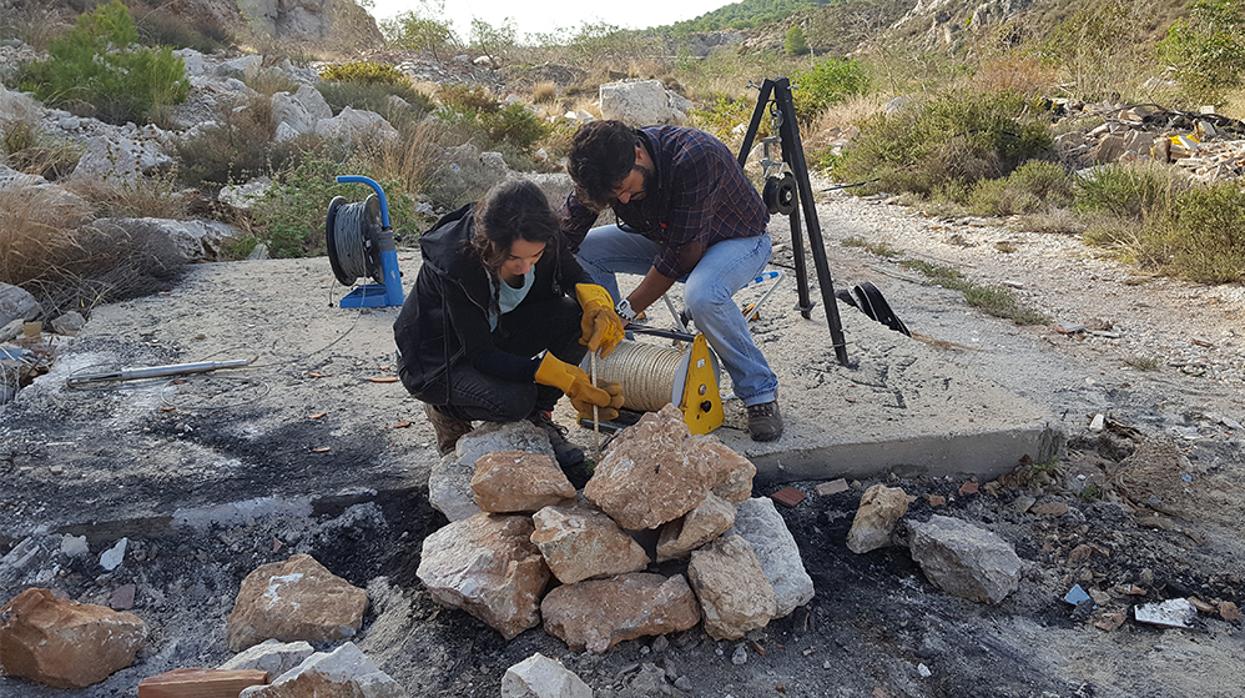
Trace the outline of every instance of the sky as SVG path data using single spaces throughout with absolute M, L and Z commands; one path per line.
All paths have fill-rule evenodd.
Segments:
M 560 27 L 575 27 L 586 21 L 593 22 L 601 21 L 625 28 L 642 28 L 661 25 L 692 18 L 737 0 L 629 0 L 609 3 L 593 2 L 585 0 L 445 0 L 445 14 L 452 22 L 456 31 L 464 39 L 468 38 L 470 23 L 473 16 L 495 24 L 512 17 L 520 34 L 545 33 Z M 373 0 L 371 11 L 378 19 L 388 18 L 410 9 L 417 9 L 421 4 L 416 0 Z

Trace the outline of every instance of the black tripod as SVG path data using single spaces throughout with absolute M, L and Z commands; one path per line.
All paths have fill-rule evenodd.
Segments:
M 763 163 L 767 171 L 763 197 L 771 212 L 790 216 L 794 263 L 798 286 L 799 310 L 805 319 L 809 319 L 814 305 L 810 298 L 803 239 L 800 222 L 800 207 L 804 210 L 808 236 L 835 355 L 840 365 L 849 365 L 844 335 L 814 201 L 788 77 L 781 77 L 775 80 L 766 79 L 760 87 L 760 93 L 738 157 L 741 168 L 745 165 L 767 107 L 772 104 L 772 114 L 778 126 L 778 139 L 781 144 L 781 158 L 789 171 L 780 177 L 772 175 L 767 170 L 772 164 L 768 159 Z

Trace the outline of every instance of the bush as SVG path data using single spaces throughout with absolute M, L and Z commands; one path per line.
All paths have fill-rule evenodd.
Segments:
M 81 155 L 81 147 L 71 142 L 50 138 L 43 133 L 37 122 L 14 120 L 0 123 L 0 148 L 9 166 L 22 172 L 55 180 L 72 173 Z
M 810 69 L 794 73 L 790 81 L 796 86 L 794 97 L 797 114 L 802 121 L 811 121 L 831 106 L 839 103 L 850 97 L 867 93 L 870 87 L 870 79 L 862 64 L 854 59 L 829 58 L 820 61 Z
M 786 33 L 784 41 L 784 49 L 787 54 L 793 56 L 799 56 L 809 53 L 809 48 L 803 30 L 799 25 L 793 25 Z
M 551 126 L 520 102 L 502 106 L 491 93 L 481 87 L 461 85 L 442 85 L 437 96 L 444 106 L 436 112 L 439 119 L 456 132 L 460 141 L 472 141 L 483 150 L 495 149 L 509 155 L 529 155 L 536 143 L 551 134 Z
M 468 112 L 485 113 L 498 111 L 501 106 L 497 99 L 485 88 L 463 84 L 448 84 L 440 87 L 437 96 L 441 103 L 446 107 L 459 112 Z
M 557 97 L 557 84 L 551 81 L 543 81 L 533 86 L 532 93 L 532 99 L 534 103 L 539 104 L 553 103 Z
M 834 175 L 842 181 L 871 181 L 860 192 L 914 192 L 926 196 L 940 192 L 955 201 L 965 202 L 972 185 L 979 180 L 1004 177 L 1026 160 L 1041 158 L 1049 154 L 1051 143 L 1048 125 L 1035 116 L 1024 99 L 1013 93 L 975 94 L 947 93 L 908 107 L 890 115 L 880 114 L 863 121 L 860 136 L 846 151 L 834 169 Z
M 1245 194 L 1236 182 L 1224 182 L 1215 185 L 1195 187 L 1178 195 L 1169 220 L 1153 219 L 1146 225 L 1143 242 L 1146 257 L 1158 260 L 1170 272 L 1202 283 L 1222 283 L 1245 282 Z
M 548 124 L 530 111 L 527 107 L 519 103 L 512 103 L 494 112 L 482 114 L 481 119 L 492 143 L 505 145 L 524 153 L 529 152 L 537 142 L 547 135 L 550 129 Z
M 391 64 L 369 61 L 355 61 L 327 66 L 321 71 L 321 79 L 329 81 L 347 81 L 365 83 L 377 83 L 401 87 L 410 87 L 410 81 L 408 77 Z
M 218 186 L 264 173 L 272 166 L 271 157 L 274 151 L 272 141 L 273 132 L 271 100 L 262 96 L 257 96 L 233 109 L 227 110 L 219 124 L 202 130 L 195 137 L 179 142 L 178 153 L 181 164 L 180 174 L 183 182 L 190 186 L 214 185 Z
M 324 220 L 330 200 L 338 194 L 354 201 L 363 197 L 360 185 L 340 185 L 335 183 L 335 176 L 343 173 L 374 174 L 372 164 L 364 154 L 337 157 L 325 151 L 312 153 L 276 173 L 273 186 L 252 208 L 257 241 L 265 243 L 274 257 L 295 257 L 324 254 Z M 399 181 L 380 177 L 379 181 L 387 194 L 395 233 L 418 233 L 413 200 Z
M 229 34 L 216 22 L 205 22 L 200 18 L 192 20 L 161 8 L 142 10 L 136 23 L 140 42 L 150 46 L 168 46 L 174 48 L 190 48 L 205 53 L 211 53 L 228 47 L 231 43 Z
M 741 139 L 736 137 L 732 131 L 740 124 L 746 125 L 750 122 L 755 106 L 755 99 L 731 97 L 717 94 L 704 107 L 695 107 L 690 114 L 691 122 L 695 127 L 708 132 L 729 145 L 736 145 Z M 762 120 L 761 126 L 758 130 L 758 138 L 768 135 L 770 120 L 767 118 Z
M 381 22 L 380 27 L 389 46 L 396 49 L 419 51 L 427 51 L 440 59 L 440 53 L 448 46 L 455 43 L 455 38 L 449 22 L 441 18 L 446 16 L 443 2 L 424 0 L 418 10 L 403 12 L 392 19 Z
M 1065 207 L 1071 204 L 1074 197 L 1073 184 L 1069 175 L 1061 164 L 1043 161 L 1031 161 L 1023 164 L 1005 178 L 979 181 L 968 196 L 968 207 L 975 213 L 981 215 L 1006 216 L 1036 213 Z
M 1242 84 L 1245 79 L 1245 0 L 1198 0 L 1193 4 L 1189 18 L 1179 20 L 1170 28 L 1167 36 L 1159 47 L 1160 55 L 1168 62 L 1176 66 L 1178 78 L 1191 100 L 1197 103 L 1221 103 L 1227 91 Z
M 323 81 L 316 87 L 336 114 L 345 107 L 373 111 L 384 116 L 396 126 L 409 121 L 416 120 L 433 110 L 434 105 L 431 98 L 411 85 L 401 86 L 384 83 L 348 80 L 344 81 Z M 409 109 L 396 107 L 391 101 L 391 96 L 398 96 L 410 105 Z
M 1141 221 L 1145 218 L 1160 215 L 1169 210 L 1177 194 L 1189 186 L 1187 179 L 1172 168 L 1152 162 L 1132 164 L 1112 164 L 1103 166 L 1081 176 L 1076 180 L 1075 187 L 1076 210 L 1085 214 L 1110 216 L 1131 221 Z
M 169 48 L 146 48 L 133 46 L 139 40 L 137 31 L 126 7 L 118 0 L 113 0 L 89 13 L 80 16 L 74 28 L 51 43 L 48 59 L 28 64 L 22 69 L 19 80 L 22 89 L 32 92 L 45 103 L 68 108 L 78 113 L 115 123 L 135 122 L 144 123 L 157 117 L 164 108 L 185 100 L 189 90 L 182 60 L 172 54 Z

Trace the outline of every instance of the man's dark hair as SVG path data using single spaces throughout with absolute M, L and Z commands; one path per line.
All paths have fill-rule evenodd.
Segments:
M 615 189 L 630 172 L 635 164 L 635 147 L 639 141 L 635 130 L 618 120 L 604 120 L 589 123 L 581 127 L 574 136 L 569 154 L 567 167 L 572 180 L 591 201 L 601 206 L 609 203 Z

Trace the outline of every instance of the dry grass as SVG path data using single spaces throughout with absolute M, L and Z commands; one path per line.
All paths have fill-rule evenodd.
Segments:
M 41 176 L 53 180 L 68 175 L 76 165 L 81 155 L 81 148 L 72 142 L 53 139 L 44 134 L 37 122 L 25 120 L 14 120 L 0 123 L 0 150 L 9 166 L 24 173 Z
M 1245 120 L 1245 87 L 1228 93 L 1225 97 L 1225 101 L 1221 111 L 1222 114 L 1233 118 Z
M 430 180 L 440 163 L 443 149 L 447 136 L 447 129 L 434 120 L 429 119 L 412 123 L 403 129 L 399 140 L 373 146 L 363 154 L 373 167 L 371 176 L 400 183 L 402 190 L 408 192 L 424 192 L 430 190 Z
M 1058 74 L 1054 67 L 1039 60 L 1036 56 L 1012 52 L 984 60 L 976 71 L 967 81 L 967 88 L 988 92 L 1013 92 L 1033 96 L 1048 94 L 1058 80 Z
M 246 81 L 247 85 L 260 94 L 269 97 L 278 92 L 286 92 L 293 93 L 298 90 L 299 84 L 290 78 L 281 70 L 274 68 L 263 68 L 252 78 Z
M 545 81 L 536 84 L 532 89 L 532 101 L 537 104 L 545 104 L 554 102 L 557 97 L 557 85 L 552 81 Z
M 36 296 L 49 318 L 69 310 L 86 310 L 97 304 L 140 295 L 165 288 L 184 262 L 172 242 L 163 238 L 138 237 L 120 229 L 100 230 L 87 223 L 92 215 L 90 206 L 66 197 L 47 187 L 11 188 L 0 193 L 0 280 L 22 286 Z
M 67 184 L 67 188 L 90 202 L 100 217 L 148 217 L 172 219 L 182 219 L 188 216 L 188 205 L 179 188 L 176 174 L 170 173 L 154 176 L 144 176 L 133 182 L 121 182 L 114 180 L 106 180 L 75 178 Z
M 54 39 L 72 25 L 69 15 L 60 8 L 50 7 L 28 7 L 26 12 L 14 12 L 0 20 L 0 36 L 20 39 L 39 51 L 45 51 Z

